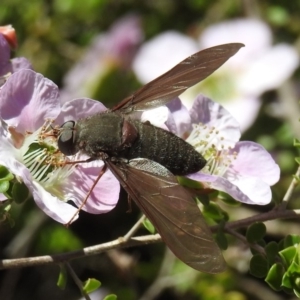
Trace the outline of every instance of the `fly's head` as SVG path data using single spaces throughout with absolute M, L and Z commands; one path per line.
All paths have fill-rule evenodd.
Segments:
M 68 121 L 64 123 L 63 123 L 60 128 L 60 133 L 57 142 L 59 150 L 65 155 L 67 156 L 74 155 L 78 152 L 78 148 L 76 145 L 76 125 L 75 121 Z

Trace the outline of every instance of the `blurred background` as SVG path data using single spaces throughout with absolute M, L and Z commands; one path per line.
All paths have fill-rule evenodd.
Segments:
M 274 202 L 282 199 L 297 167 L 294 159 L 298 154 L 293 145 L 293 139 L 299 136 L 299 101 L 300 1 L 213 0 L 209 1 L 199 0 L 174 1 L 170 0 L 150 1 L 127 0 L 41 1 L 2 0 L 0 6 L 0 25 L 12 24 L 17 32 L 19 45 L 12 57 L 23 56 L 30 60 L 35 70 L 54 81 L 60 87 L 62 102 L 82 96 L 97 99 L 110 108 L 141 86 L 170 68 L 192 53 L 214 45 L 230 42 L 243 42 L 246 46 L 221 69 L 203 83 L 183 95 L 183 99 L 188 107 L 197 93 L 201 92 L 215 101 L 220 102 L 240 121 L 243 133 L 242 140 L 252 140 L 263 144 L 273 155 L 282 170 L 281 181 L 273 188 Z M 229 266 L 228 271 L 218 275 L 203 274 L 192 270 L 176 260 L 163 243 L 124 250 L 117 250 L 97 256 L 75 260 L 70 263 L 82 281 L 94 276 L 103 284 L 94 299 L 101 299 L 109 293 L 115 293 L 121 299 L 222 299 L 226 300 L 265 299 L 293 299 L 292 295 L 272 291 L 264 282 L 251 276 L 248 271 L 249 250 L 233 239 L 230 247 L 224 254 Z M 82 211 L 79 219 L 68 229 L 50 219 L 39 210 L 32 201 L 13 208 L 12 213 L 16 226 L 0 225 L 0 250 L 1 258 L 27 257 L 65 252 L 113 240 L 125 234 L 139 218 L 140 213 L 133 203 L 130 214 L 126 194 L 122 190 L 117 207 L 109 213 L 101 215 L 89 215 Z M 70 278 L 64 291 L 56 286 L 60 266 L 49 265 L 38 267 L 0 271 L 0 299 L 80 299 L 80 293 Z M 299 233 L 299 223 L 291 222 L 273 222 L 268 228 L 268 239 L 279 240 L 287 233 Z M 227 209 L 232 219 L 241 219 L 254 212 L 266 211 L 272 207 L 240 207 Z M 297 207 L 298 191 L 292 197 L 291 206 Z M 148 233 L 141 228 L 139 234 Z

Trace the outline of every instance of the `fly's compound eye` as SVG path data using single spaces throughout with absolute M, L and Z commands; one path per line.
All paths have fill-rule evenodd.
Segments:
M 58 138 L 57 144 L 59 149 L 63 154 L 67 156 L 76 154 L 78 151 L 76 150 L 76 146 L 75 135 L 76 137 L 75 128 L 75 121 L 67 121 L 60 127 L 61 132 Z

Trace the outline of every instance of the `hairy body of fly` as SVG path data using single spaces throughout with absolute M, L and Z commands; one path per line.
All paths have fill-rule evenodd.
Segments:
M 146 158 L 155 161 L 168 169 L 175 175 L 185 175 L 199 171 L 205 166 L 206 160 L 189 144 L 172 133 L 147 123 L 143 123 L 136 120 L 125 119 L 122 115 L 112 112 L 101 113 L 85 119 L 82 123 L 79 119 L 76 125 L 76 130 L 75 142 L 78 146 L 79 150 L 88 155 L 96 158 L 99 153 L 104 152 L 113 157 L 117 157 L 130 160 L 137 158 Z

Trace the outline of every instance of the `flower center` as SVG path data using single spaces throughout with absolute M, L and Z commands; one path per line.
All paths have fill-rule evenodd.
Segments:
M 28 133 L 20 150 L 23 154 L 23 162 L 30 171 L 32 177 L 42 185 L 49 191 L 55 189 L 54 193 L 62 199 L 57 186 L 61 184 L 65 178 L 67 178 L 74 170 L 75 164 L 66 164 L 66 157 L 58 150 L 57 143 L 57 138 L 59 129 L 52 126 L 53 121 L 47 120 L 42 127 L 33 133 Z
M 232 151 L 230 148 L 226 149 L 222 142 L 224 139 L 220 134 L 219 130 L 214 127 L 210 127 L 206 125 L 200 123 L 198 124 L 193 124 L 193 129 L 186 141 L 194 147 L 196 151 L 202 154 L 207 161 L 206 166 L 200 171 L 202 172 L 222 176 L 226 171 L 232 163 L 232 162 L 236 157 L 237 153 Z

